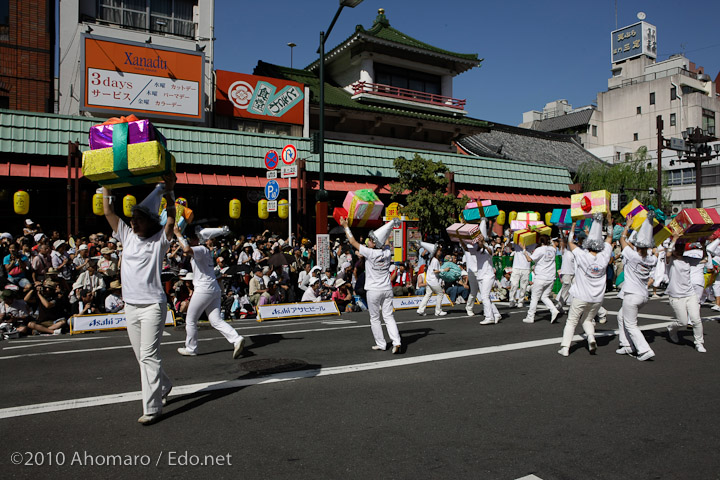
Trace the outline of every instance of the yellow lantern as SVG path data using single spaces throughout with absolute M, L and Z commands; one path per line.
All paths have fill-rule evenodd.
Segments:
M 136 198 L 132 195 L 126 195 L 123 199 L 123 214 L 127 217 L 131 217 L 132 215 L 132 210 L 133 208 L 136 204 Z
M 287 219 L 289 215 L 289 204 L 288 200 L 284 199 L 280 199 L 278 203 L 278 214 L 279 218 L 283 219 Z
M 269 216 L 268 208 L 267 207 L 267 203 L 268 203 L 266 199 L 261 199 L 258 203 L 258 217 L 263 220 L 268 218 Z
M 238 199 L 234 198 L 229 203 L 229 215 L 231 219 L 236 219 L 240 218 L 241 212 L 241 203 Z
M 500 209 L 498 217 L 496 219 L 496 223 L 499 225 L 503 226 L 505 223 L 506 219 L 506 215 L 505 211 L 501 210 Z
M 14 200 L 14 210 L 16 214 L 23 215 L 27 214 L 29 211 L 29 195 L 27 192 L 20 190 L 15 193 L 13 198 Z
M 517 217 L 517 212 L 515 211 L 511 211 L 509 214 L 509 222 L 513 222 Z
M 549 226 L 553 224 L 551 222 L 552 212 L 547 212 L 545 215 L 545 224 Z
M 92 200 L 92 209 L 94 214 L 100 216 L 104 215 L 103 202 L 103 193 L 94 193 Z
M 540 220 L 542 218 L 539 212 L 537 211 L 533 212 L 535 213 L 537 219 Z

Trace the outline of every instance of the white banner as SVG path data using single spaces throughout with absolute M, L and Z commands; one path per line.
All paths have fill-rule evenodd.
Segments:
M 260 322 L 271 319 L 292 318 L 312 316 L 333 315 L 340 315 L 340 312 L 335 302 L 331 301 L 312 302 L 307 302 L 287 304 L 265 305 L 257 307 L 257 321 Z
M 75 315 L 70 318 L 70 335 L 92 331 L 126 329 L 126 318 L 123 311 L 112 314 L 84 315 Z M 175 321 L 174 312 L 168 308 L 165 324 L 167 326 L 175 326 Z
M 395 310 L 410 309 L 417 309 L 422 301 L 423 296 L 409 296 L 405 297 L 393 297 L 393 307 Z M 433 294 L 426 307 L 435 307 L 437 295 Z M 442 306 L 452 306 L 449 296 L 445 294 L 442 302 Z
M 329 234 L 316 234 L 316 265 L 321 266 L 321 272 L 324 272 L 326 268 L 330 267 L 330 239 Z

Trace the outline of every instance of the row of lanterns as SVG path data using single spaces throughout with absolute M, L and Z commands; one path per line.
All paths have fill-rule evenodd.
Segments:
M 505 225 L 507 218 L 508 223 L 516 220 L 517 216 L 517 211 L 511 211 L 506 216 L 506 211 L 500 210 L 498 215 L 495 220 L 495 224 L 496 223 L 500 225 Z M 552 212 L 547 212 L 544 217 L 546 225 L 551 225 Z M 540 219 L 541 217 L 539 212 L 534 212 Z

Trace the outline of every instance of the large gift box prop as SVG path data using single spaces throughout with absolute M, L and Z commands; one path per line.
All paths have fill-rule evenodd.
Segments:
M 587 218 L 591 218 L 594 213 L 598 213 L 607 214 L 610 210 L 610 201 L 611 195 L 609 191 L 605 190 L 596 191 L 571 195 L 571 216 L 573 220 Z
M 95 150 L 105 148 L 111 148 L 113 145 L 113 132 L 116 124 L 126 123 L 128 128 L 128 144 L 140 143 L 157 140 L 166 146 L 166 138 L 147 120 L 140 120 L 132 114 L 127 117 L 113 118 L 104 123 L 90 127 L 89 140 L 90 149 Z
M 368 221 L 380 219 L 384 208 L 383 204 L 373 190 L 367 189 L 362 189 L 355 191 L 349 191 L 346 196 L 343 202 L 343 207 L 347 212 L 348 223 L 354 226 L 366 226 Z
M 571 213 L 569 209 L 553 209 L 551 216 L 551 223 L 561 228 L 568 227 L 572 224 L 572 220 Z
M 490 200 L 483 200 L 481 201 L 472 201 L 467 203 L 462 213 L 463 219 L 467 222 L 479 222 L 483 217 L 490 218 L 496 218 L 499 214 L 499 209 L 497 205 L 493 205 Z
M 113 125 L 112 134 L 112 147 L 83 152 L 82 170 L 84 176 L 105 186 L 118 188 L 135 185 L 152 184 L 163 180 L 162 176 L 176 170 L 175 159 L 162 142 L 157 140 L 138 143 L 129 143 L 129 123 L 118 123 Z
M 640 227 L 644 222 L 647 217 L 648 212 L 647 208 L 640 203 L 637 199 L 633 199 L 630 203 L 623 208 L 620 212 L 623 217 L 627 219 L 628 215 L 632 215 L 632 220 L 631 229 L 635 230 L 639 230 Z M 660 223 L 654 218 L 653 223 L 654 226 Z
M 531 212 L 518 212 L 515 220 L 510 222 L 510 230 L 526 230 L 532 227 L 536 227 L 544 226 L 544 223 L 539 219 L 539 215 L 535 212 Z
M 688 208 L 683 210 L 666 226 L 670 233 L 680 235 L 687 240 L 697 240 L 710 237 L 720 226 L 720 214 L 713 208 Z
M 537 243 L 537 235 L 551 235 L 551 228 L 542 224 L 541 226 L 534 226 L 529 229 L 520 230 L 513 232 L 513 242 L 516 244 L 527 247 L 533 244 Z
M 346 218 L 349 226 L 358 227 L 373 228 L 377 228 L 383 225 L 384 221 L 381 219 L 373 220 L 369 220 L 363 223 L 361 220 L 354 220 L 349 218 L 347 209 L 341 207 L 333 208 L 333 217 L 339 225 L 340 223 L 340 218 Z
M 456 223 L 446 228 L 446 230 L 452 242 L 463 242 L 467 244 L 474 244 L 479 242 L 479 238 L 481 234 L 480 226 L 476 224 L 468 224 Z

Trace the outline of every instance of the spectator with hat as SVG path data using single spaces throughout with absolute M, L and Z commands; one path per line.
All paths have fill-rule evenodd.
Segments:
M 320 302 L 322 299 L 320 295 L 321 281 L 316 277 L 311 277 L 308 283 L 308 287 L 305 291 L 301 299 L 301 302 Z
M 73 259 L 73 267 L 76 275 L 86 271 L 90 261 L 90 253 L 89 249 L 88 244 L 83 243 L 77 247 L 75 256 Z
M 26 302 L 18 298 L 15 294 L 16 290 L 6 289 L 0 291 L 0 322 L 10 324 L 19 333 L 23 335 L 30 333 L 30 331 L 27 327 L 30 315 L 29 308 Z
M 108 247 L 104 247 L 100 250 L 101 256 L 97 263 L 97 269 L 100 274 L 107 279 L 112 279 L 116 277 L 118 273 L 118 261 L 112 257 L 113 249 Z
M 42 282 L 45 278 L 46 271 L 52 267 L 52 259 L 50 254 L 51 250 L 50 246 L 46 244 L 40 244 L 38 247 L 37 254 L 32 258 L 31 262 L 32 272 L 31 274 L 33 282 Z
M 51 279 L 47 279 L 43 282 L 36 282 L 33 290 L 27 294 L 25 298 L 26 302 L 37 309 L 37 320 L 28 322 L 28 330 L 46 334 L 53 334 L 57 335 L 62 333 L 62 329 L 67 323 L 67 318 L 69 315 L 69 310 L 68 303 L 62 290 L 59 283 Z
M 254 269 L 254 274 L 249 283 L 249 299 L 253 307 L 257 306 L 261 295 L 267 291 L 263 277 L 263 268 L 257 264 Z
M 33 236 L 41 231 L 41 228 L 39 224 L 35 224 L 32 220 L 28 218 L 29 219 L 25 219 L 25 225 L 23 228 L 23 235 L 26 236 L 28 235 Z
M 185 269 L 181 269 L 178 274 L 179 278 L 178 282 L 176 282 L 173 289 L 174 291 L 174 304 L 176 313 L 181 314 L 186 313 L 194 290 L 193 285 L 193 281 L 194 277 L 193 272 L 189 272 Z
M 335 289 L 332 294 L 332 298 L 335 302 L 340 312 L 353 312 L 353 297 L 349 288 L 350 284 L 342 279 L 337 279 L 335 285 Z
M 8 248 L 8 253 L 4 258 L 3 263 L 8 282 L 25 290 L 29 290 L 32 285 L 28 278 L 29 266 L 29 262 L 28 257 L 21 252 L 17 244 L 10 244 Z
M 116 313 L 124 309 L 124 302 L 121 296 L 121 282 L 118 280 L 113 280 L 110 284 L 108 288 L 109 293 L 105 298 L 104 305 L 106 313 Z
M 60 281 L 69 284 L 72 282 L 72 265 L 71 260 L 67 252 L 67 243 L 63 239 L 53 242 L 53 251 L 51 252 L 52 266 L 57 270 Z

